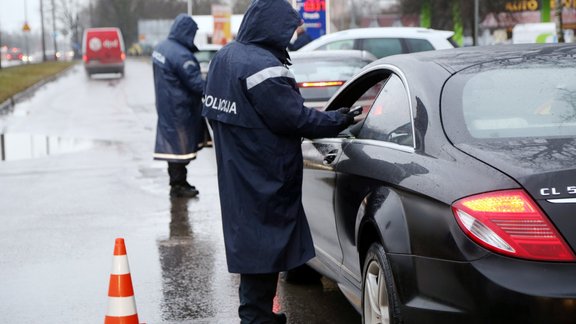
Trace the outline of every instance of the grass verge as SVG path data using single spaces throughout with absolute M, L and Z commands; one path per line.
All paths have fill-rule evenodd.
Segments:
M 0 71 L 0 104 L 18 93 L 23 91 L 37 83 L 54 75 L 66 69 L 72 65 L 76 64 L 76 62 L 45 62 L 47 63 L 26 64 L 9 67 L 3 67 Z

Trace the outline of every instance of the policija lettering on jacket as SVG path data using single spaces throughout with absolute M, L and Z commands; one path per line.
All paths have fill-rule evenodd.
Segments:
M 299 267 L 315 256 L 311 234 L 301 202 L 303 164 L 300 144 L 302 137 L 310 138 L 335 136 L 353 122 L 353 117 L 346 115 L 348 108 L 335 111 L 320 111 L 305 107 L 293 75 L 287 67 L 290 63 L 287 47 L 294 32 L 301 22 L 300 14 L 285 0 L 253 0 L 246 11 L 236 39 L 219 50 L 211 62 L 208 74 L 202 114 L 209 120 L 214 136 L 218 175 L 220 201 L 228 272 L 240 274 L 239 301 L 239 315 L 242 323 L 285 323 L 285 315 L 272 313 L 272 302 L 275 295 L 279 272 Z
M 219 110 L 227 113 L 231 113 L 235 114 L 237 113 L 236 104 L 235 102 L 224 99 L 219 98 L 215 98 L 212 96 L 205 96 L 204 99 L 204 105 L 213 109 Z

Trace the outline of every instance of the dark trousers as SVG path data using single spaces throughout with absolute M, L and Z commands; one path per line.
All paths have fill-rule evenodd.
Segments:
M 240 304 L 238 311 L 241 320 L 241 324 L 253 324 L 274 323 L 275 319 L 273 309 L 273 300 L 276 294 L 279 273 L 273 273 L 271 274 L 241 274 L 239 290 Z
M 168 172 L 170 180 L 169 184 L 172 186 L 178 185 L 183 186 L 188 186 L 187 177 L 187 166 L 190 162 L 168 162 Z

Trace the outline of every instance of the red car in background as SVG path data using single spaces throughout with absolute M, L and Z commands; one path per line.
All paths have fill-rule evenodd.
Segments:
M 9 61 L 22 61 L 24 57 L 23 53 L 21 49 L 16 47 L 8 48 L 5 54 L 5 59 Z

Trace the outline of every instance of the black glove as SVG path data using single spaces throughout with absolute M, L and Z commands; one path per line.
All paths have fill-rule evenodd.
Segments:
M 345 117 L 348 125 L 352 124 L 354 121 L 354 117 L 348 114 L 350 110 L 351 109 L 347 107 L 343 107 L 336 110 L 336 111 L 341 114 Z

